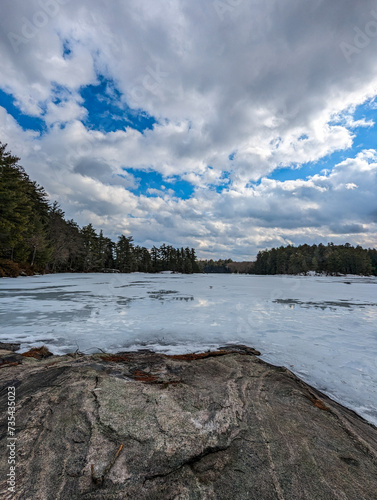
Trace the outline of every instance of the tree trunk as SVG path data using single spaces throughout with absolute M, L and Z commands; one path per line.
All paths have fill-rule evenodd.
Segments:
M 34 245 L 33 248 L 33 253 L 31 262 L 31 266 L 35 265 L 34 264 L 35 257 L 36 253 L 36 245 Z

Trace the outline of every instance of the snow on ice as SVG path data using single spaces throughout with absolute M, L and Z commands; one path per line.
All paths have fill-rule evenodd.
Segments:
M 79 350 L 88 353 L 101 350 L 114 352 L 125 350 L 145 348 L 167 353 L 181 353 L 213 349 L 228 343 L 241 343 L 254 347 L 262 352 L 262 359 L 277 365 L 284 365 L 306 381 L 377 425 L 377 278 L 359 277 L 290 276 L 142 274 L 64 274 L 0 279 L 0 297 L 1 341 L 21 342 L 23 350 L 44 344 L 56 355 Z

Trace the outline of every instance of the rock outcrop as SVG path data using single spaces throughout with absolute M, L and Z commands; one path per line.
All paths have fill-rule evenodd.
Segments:
M 12 359 L 13 353 L 0 365 L 1 397 L 1 491 L 6 493 L 9 467 L 6 460 L 7 440 L 7 387 L 14 386 L 16 395 L 16 493 L 9 498 L 28 500 L 75 499 L 146 499 L 150 500 L 187 499 L 236 499 L 277 500 L 304 499 L 375 500 L 377 496 L 377 429 L 349 410 L 336 403 L 303 382 L 285 368 L 272 366 L 260 360 L 253 349 L 238 346 L 200 355 L 167 356 L 146 351 L 84 356 L 78 353 L 59 357 Z

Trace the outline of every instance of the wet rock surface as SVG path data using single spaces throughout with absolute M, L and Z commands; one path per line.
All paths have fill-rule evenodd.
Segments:
M 17 451 L 16 492 L 12 498 L 21 499 L 253 499 L 263 500 L 284 499 L 377 499 L 377 429 L 349 410 L 336 403 L 303 382 L 285 368 L 275 367 L 260 360 L 252 348 L 233 346 L 213 353 L 176 356 L 167 356 L 146 351 L 134 353 L 53 356 L 39 359 L 23 357 L 12 362 L 0 364 L 1 450 L 0 489 L 6 491 L 6 474 L 10 471 L 6 459 L 7 433 L 7 386 L 15 386 L 17 403 L 16 422 Z M 16 355 L 2 350 L 0 357 Z
M 21 344 L 17 343 L 6 343 L 0 342 L 0 349 L 3 350 L 16 351 L 20 349 Z

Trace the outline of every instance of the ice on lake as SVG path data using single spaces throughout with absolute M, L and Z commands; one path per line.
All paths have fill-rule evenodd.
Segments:
M 0 301 L 1 341 L 21 342 L 23 350 L 43 344 L 56 354 L 71 352 L 77 349 L 88 353 L 100 350 L 115 352 L 125 350 L 145 348 L 168 353 L 180 353 L 213 349 L 228 343 L 242 343 L 259 349 L 264 360 L 277 365 L 284 365 L 306 381 L 377 425 L 377 278 L 360 277 L 213 275 L 147 274 L 136 273 L 132 274 L 66 274 L 0 279 Z

